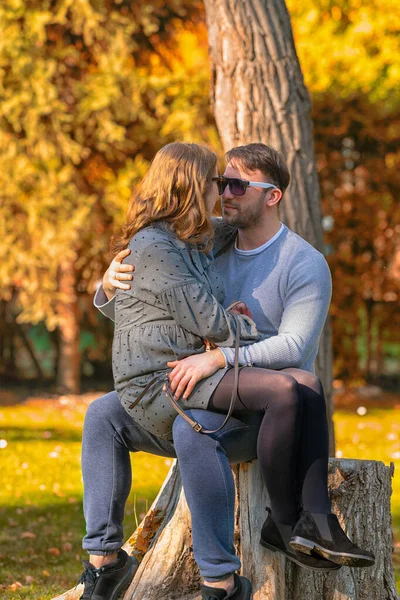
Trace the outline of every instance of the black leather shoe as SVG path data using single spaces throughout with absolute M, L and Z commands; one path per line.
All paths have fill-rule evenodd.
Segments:
M 284 555 L 284 556 L 298 565 L 312 570 L 329 572 L 338 570 L 341 567 L 329 561 L 316 556 L 309 556 L 296 551 L 289 546 L 289 542 L 291 531 L 286 541 L 284 538 L 286 529 L 290 530 L 289 526 L 282 526 L 278 524 L 272 519 L 270 509 L 267 507 L 268 515 L 262 529 L 260 543 L 265 547 L 274 552 L 278 551 Z
M 235 588 L 228 594 L 224 589 L 210 587 L 205 585 L 201 585 L 201 594 L 202 600 L 250 600 L 252 588 L 251 582 L 247 578 L 234 574 Z
M 371 566 L 375 563 L 375 558 L 372 552 L 361 549 L 348 538 L 342 529 L 335 514 L 311 513 L 304 510 L 293 531 L 293 536 L 290 541 L 290 546 L 297 551 L 308 554 L 314 552 L 323 557 L 339 565 L 343 565 L 353 567 L 366 567 Z
M 84 591 L 79 600 L 117 600 L 128 587 L 138 567 L 138 562 L 135 557 L 129 556 L 122 548 L 118 553 L 118 558 L 114 563 L 98 568 L 93 567 L 91 563 L 86 560 L 82 561 L 85 570 L 80 579 L 79 583 L 84 583 Z

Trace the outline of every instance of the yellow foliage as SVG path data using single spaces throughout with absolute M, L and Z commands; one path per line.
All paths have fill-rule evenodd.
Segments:
M 399 104 L 400 76 L 400 59 L 398 35 L 400 28 L 400 10 L 397 0 L 337 0 L 334 6 L 326 0 L 306 0 L 302 2 L 288 0 L 287 5 L 291 16 L 296 46 L 306 83 L 311 92 L 317 93 L 333 89 L 339 96 L 345 96 L 355 92 L 363 92 L 372 102 L 384 100 L 391 106 Z

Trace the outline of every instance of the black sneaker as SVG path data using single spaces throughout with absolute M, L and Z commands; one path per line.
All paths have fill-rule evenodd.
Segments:
M 122 548 L 118 553 L 118 557 L 116 561 L 110 564 L 96 569 L 88 560 L 81 561 L 85 570 L 81 576 L 79 583 L 84 583 L 84 591 L 79 600 L 117 600 L 128 587 L 138 567 L 138 562 L 135 557 L 129 556 Z
M 343 565 L 351 567 L 368 567 L 373 565 L 375 561 L 374 554 L 355 545 L 346 535 L 342 529 L 335 514 L 311 513 L 303 510 L 300 518 L 293 531 L 293 536 L 290 541 L 290 546 L 296 550 L 308 554 L 313 552 L 339 565 Z
M 300 566 L 316 571 L 330 572 L 339 569 L 340 566 L 319 556 L 313 555 L 313 556 L 304 554 L 295 550 L 289 546 L 289 541 L 292 536 L 292 527 L 288 525 L 283 525 L 274 521 L 269 508 L 267 508 L 268 516 L 262 528 L 260 543 L 265 547 L 274 552 L 277 551 L 281 553 L 287 558 Z
M 201 584 L 201 594 L 202 600 L 250 600 L 252 588 L 251 582 L 247 578 L 234 574 L 234 579 L 235 587 L 229 594 L 224 590 L 220 588 L 215 588 Z

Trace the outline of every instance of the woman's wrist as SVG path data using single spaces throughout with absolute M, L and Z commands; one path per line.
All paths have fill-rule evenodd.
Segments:
M 105 288 L 103 283 L 103 285 L 103 290 L 108 300 L 110 300 L 114 297 L 115 293 L 115 289 L 114 288 L 108 289 L 106 287 Z
M 108 276 L 109 270 L 108 268 L 103 277 L 102 283 L 102 287 L 105 294 L 108 300 L 110 300 L 114 297 L 115 293 L 115 288 L 111 285 L 108 282 Z

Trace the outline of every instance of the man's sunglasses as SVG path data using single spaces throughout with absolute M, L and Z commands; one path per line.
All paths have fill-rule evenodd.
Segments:
M 212 181 L 217 183 L 218 187 L 219 194 L 222 195 L 228 185 L 231 193 L 236 196 L 242 196 L 245 194 L 247 187 L 260 187 L 266 189 L 280 189 L 275 185 L 270 183 L 260 182 L 255 182 L 244 180 L 237 178 L 230 178 L 223 176 L 217 176 L 212 178 Z

